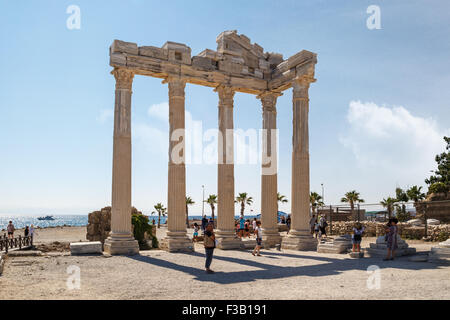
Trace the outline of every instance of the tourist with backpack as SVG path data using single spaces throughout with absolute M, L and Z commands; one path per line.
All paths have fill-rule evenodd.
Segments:
M 326 228 L 328 225 L 328 224 L 325 217 L 323 216 L 321 216 L 319 222 L 319 239 L 321 239 L 324 234 L 325 238 L 327 237 L 326 232 Z
M 214 271 L 210 269 L 211 261 L 212 263 L 214 249 L 216 245 L 216 243 L 214 231 L 214 227 L 213 223 L 208 223 L 206 227 L 205 233 L 204 236 L 204 243 L 206 258 L 205 265 L 206 273 L 212 274 Z

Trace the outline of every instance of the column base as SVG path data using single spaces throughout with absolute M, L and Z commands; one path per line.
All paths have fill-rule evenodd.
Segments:
M 264 248 L 272 248 L 276 246 L 274 245 L 281 244 L 282 242 L 282 238 L 279 233 L 277 229 L 272 229 L 268 230 L 263 228 L 262 233 L 262 243 Z
M 241 249 L 243 244 L 240 238 L 236 236 L 235 232 L 233 231 L 220 231 L 220 230 L 216 232 L 216 237 L 217 243 L 216 248 L 224 250 Z
M 170 252 L 194 252 L 194 245 L 192 241 L 186 234 L 186 232 L 174 232 L 168 231 L 165 237 L 161 240 L 160 245 L 160 249 Z
M 301 231 L 291 230 L 287 236 L 282 238 L 281 247 L 283 249 L 302 251 L 316 251 L 318 243 L 316 239 L 311 235 L 309 230 L 307 231 Z
M 139 248 L 138 241 L 133 238 L 130 234 L 117 235 L 113 234 L 105 240 L 104 247 L 104 251 L 109 254 L 114 255 L 127 255 L 129 256 L 139 254 Z

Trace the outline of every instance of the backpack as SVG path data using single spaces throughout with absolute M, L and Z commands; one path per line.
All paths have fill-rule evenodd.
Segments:
M 205 234 L 204 239 L 204 247 L 207 248 L 214 248 L 215 246 L 215 241 L 210 237 Z

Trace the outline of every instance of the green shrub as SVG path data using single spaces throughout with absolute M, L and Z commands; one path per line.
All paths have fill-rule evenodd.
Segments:
M 152 235 L 152 225 L 149 224 L 149 218 L 145 215 L 134 213 L 132 216 L 132 221 L 134 238 L 138 241 L 140 249 L 145 250 L 150 249 L 149 245 L 145 239 L 145 233 L 152 237 L 152 248 L 158 248 L 158 242 L 155 236 Z
M 442 182 L 436 182 L 432 184 L 431 184 L 428 191 L 430 193 L 447 193 L 448 191 L 448 186 Z
M 152 247 L 154 248 L 158 248 L 159 246 L 159 244 L 156 236 L 152 236 Z
M 396 216 L 400 223 L 401 222 L 405 222 L 411 219 L 411 216 L 409 212 L 406 212 L 398 211 L 396 215 Z
M 440 242 L 446 241 L 450 237 L 450 233 L 446 232 L 447 231 L 442 230 L 437 237 L 437 240 Z

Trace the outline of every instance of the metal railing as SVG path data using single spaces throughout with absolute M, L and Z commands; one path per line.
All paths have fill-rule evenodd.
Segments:
M 9 249 L 14 249 L 18 248 L 20 250 L 24 248 L 32 247 L 33 245 L 33 236 L 23 236 L 19 235 L 18 237 L 10 238 L 9 239 L 5 233 L 2 238 L 2 236 L 0 236 L 0 252 L 5 251 L 7 254 Z

